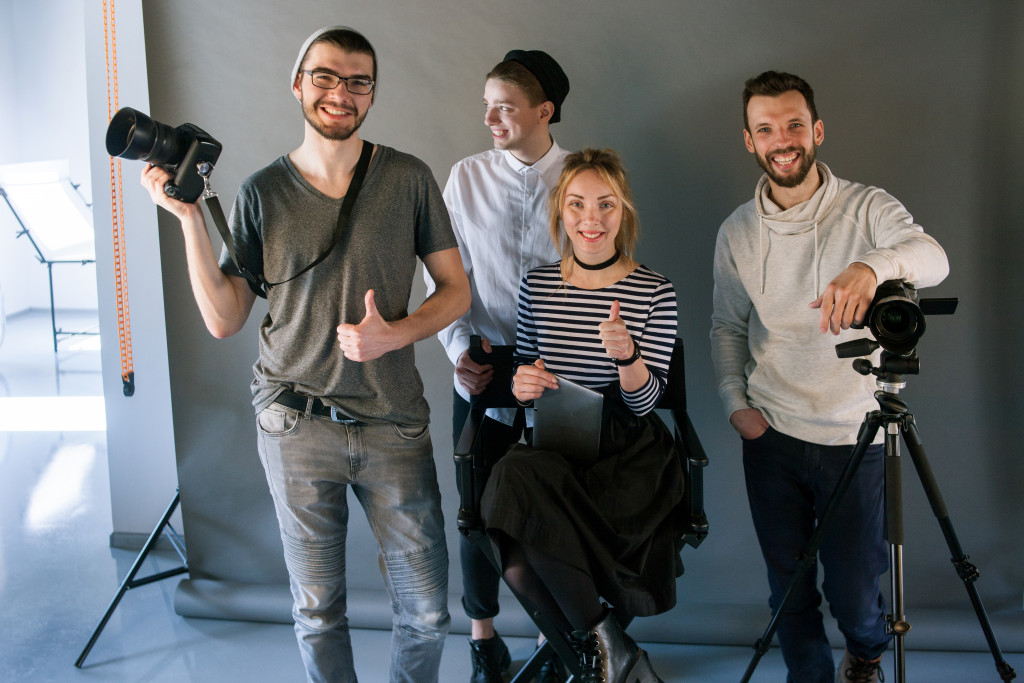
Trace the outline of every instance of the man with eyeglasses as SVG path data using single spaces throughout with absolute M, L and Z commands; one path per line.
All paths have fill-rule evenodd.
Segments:
M 527 270 L 559 259 L 549 232 L 548 194 L 558 179 L 568 152 L 560 148 L 549 132 L 549 125 L 560 120 L 561 107 L 569 90 L 569 81 L 556 60 L 540 50 L 512 50 L 486 75 L 484 91 L 484 122 L 491 134 L 493 148 L 462 160 L 453 166 L 444 194 L 458 241 L 464 267 L 472 285 L 471 310 L 438 334 L 455 369 L 453 400 L 453 443 L 457 443 L 469 410 L 469 397 L 481 393 L 493 378 L 493 366 L 469 358 L 469 336 L 481 335 L 485 352 L 490 352 L 490 344 L 515 345 L 519 282 Z M 498 610 L 499 576 L 479 549 L 462 537 L 460 551 L 464 590 L 463 606 L 471 621 L 472 683 L 498 683 L 511 664 L 508 649 L 492 625 Z M 481 429 L 479 452 L 490 464 L 506 452 L 508 446 L 519 441 L 527 425 L 523 410 L 490 410 Z M 537 680 L 543 683 L 554 679 L 559 666 L 550 660 Z M 427 273 L 428 293 L 435 286 Z
M 297 149 L 249 177 L 240 188 L 229 220 L 241 270 L 224 251 L 218 264 L 199 206 L 171 200 L 161 191 L 170 174 L 156 166 L 143 171 L 143 182 L 156 202 L 181 219 L 192 287 L 207 327 L 216 338 L 232 335 L 244 326 L 260 288 L 241 275 L 249 272 L 266 285 L 269 310 L 261 325 L 253 391 L 258 427 L 258 448 L 276 508 L 294 602 L 295 630 L 309 681 L 356 681 L 346 613 L 345 542 L 348 514 L 346 491 L 350 485 L 365 512 L 378 542 L 379 559 L 394 614 L 390 680 L 411 683 L 437 681 L 442 645 L 448 629 L 447 592 L 448 561 L 440 499 L 428 427 L 428 408 L 414 360 L 413 342 L 437 332 L 467 310 L 470 294 L 443 198 L 426 164 L 386 146 L 365 144 L 356 134 L 373 101 L 377 62 L 373 48 L 361 33 L 336 25 L 316 31 L 303 43 L 289 82 L 306 120 L 303 142 Z M 417 258 L 438 286 L 416 311 L 407 312 Z M 345 195 L 358 193 L 347 220 L 339 219 Z M 363 153 L 370 159 L 361 186 L 354 182 Z

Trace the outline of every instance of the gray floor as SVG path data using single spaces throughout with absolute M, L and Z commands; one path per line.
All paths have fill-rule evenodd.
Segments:
M 0 637 L 0 682 L 101 681 L 135 682 L 232 681 L 302 681 L 304 676 L 289 626 L 181 618 L 171 608 L 176 578 L 129 590 L 80 671 L 73 665 L 136 555 L 109 547 L 110 517 L 104 432 L 0 431 L 0 602 L 3 618 Z M 51 346 L 49 313 L 29 313 L 8 319 L 7 334 L 0 351 L 0 398 L 49 395 L 90 396 L 100 392 L 98 351 L 72 349 L 73 343 L 64 343 L 56 364 Z M 741 680 L 753 651 L 747 647 L 735 647 L 646 644 L 658 673 L 669 683 L 686 680 L 712 683 Z M 909 681 L 999 681 L 989 653 L 910 652 L 906 660 Z M 353 634 L 359 677 L 364 682 L 386 681 L 390 633 L 364 630 Z M 453 633 L 444 652 L 441 681 L 466 681 L 470 677 L 466 636 Z M 779 653 L 773 650 L 760 662 L 752 681 L 783 681 L 785 677 Z M 140 576 L 172 567 L 176 559 L 173 553 L 158 553 L 147 564 Z M 526 658 L 534 644 L 520 637 L 510 641 L 515 658 Z M 1020 655 L 1008 655 L 1009 663 L 1021 666 Z M 887 661 L 887 679 L 892 681 L 891 654 Z

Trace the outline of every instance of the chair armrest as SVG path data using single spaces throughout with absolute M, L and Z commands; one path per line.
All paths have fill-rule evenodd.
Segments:
M 677 445 L 681 450 L 681 465 L 684 469 L 686 487 L 684 501 L 685 518 L 681 537 L 683 542 L 692 547 L 697 548 L 708 534 L 709 526 L 704 508 L 703 469 L 710 463 L 686 410 L 676 409 L 672 412 L 675 424 Z
M 457 523 L 459 531 L 464 534 L 480 526 L 478 504 L 479 492 L 476 491 L 476 480 L 473 467 L 473 448 L 486 412 L 482 409 L 471 409 L 464 424 L 459 440 L 454 453 L 454 459 L 456 470 L 456 479 L 460 501 Z

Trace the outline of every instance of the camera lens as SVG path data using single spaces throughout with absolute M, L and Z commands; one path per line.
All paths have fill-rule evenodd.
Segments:
M 893 354 L 906 355 L 911 354 L 925 331 L 925 320 L 919 306 L 906 296 L 891 295 L 874 302 L 870 323 L 871 330 L 881 347 Z
M 917 322 L 915 312 L 896 302 L 891 302 L 888 306 L 884 306 L 879 312 L 876 322 L 878 330 L 885 337 L 894 341 L 900 341 L 913 336 L 917 328 Z
M 180 139 L 175 129 L 165 124 L 160 123 L 140 112 L 126 106 L 116 113 L 109 124 L 105 140 L 107 152 L 112 156 L 135 160 L 146 161 L 155 165 L 177 165 L 184 156 L 188 141 Z

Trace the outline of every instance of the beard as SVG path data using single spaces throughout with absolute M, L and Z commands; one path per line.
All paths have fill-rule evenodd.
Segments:
M 763 156 L 755 154 L 757 164 L 769 177 L 776 185 L 786 188 L 798 187 L 806 178 L 815 163 L 817 145 L 813 145 L 810 150 L 793 147 L 780 150 L 774 150 Z M 794 171 L 787 175 L 780 175 L 768 161 L 768 157 L 786 154 L 792 152 L 801 152 L 800 164 Z
M 359 129 L 365 118 L 366 112 L 360 114 L 354 109 L 343 107 L 337 107 L 349 112 L 353 115 L 351 126 L 342 128 L 330 126 L 316 116 L 320 105 L 320 99 L 310 105 L 302 102 L 302 109 L 305 120 L 325 139 L 335 141 L 343 141 L 348 139 Z

